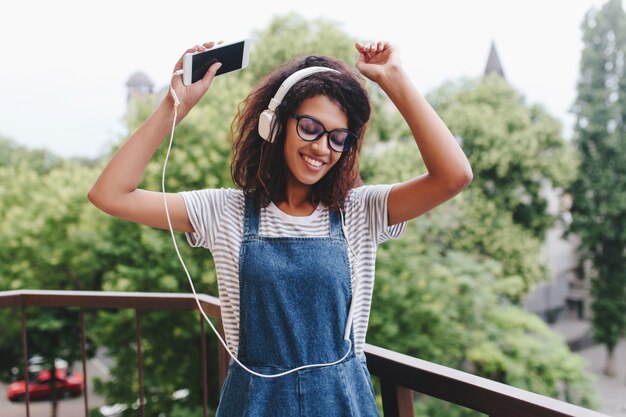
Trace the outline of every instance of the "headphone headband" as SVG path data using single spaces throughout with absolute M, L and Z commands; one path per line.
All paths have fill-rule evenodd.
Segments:
M 319 72 L 325 72 L 327 71 L 340 72 L 331 68 L 319 66 L 311 66 L 295 72 L 285 79 L 271 100 L 267 109 L 262 112 L 259 118 L 258 128 L 258 132 L 261 137 L 271 143 L 275 140 L 275 133 L 273 127 L 275 120 L 275 111 L 293 85 L 302 79 Z

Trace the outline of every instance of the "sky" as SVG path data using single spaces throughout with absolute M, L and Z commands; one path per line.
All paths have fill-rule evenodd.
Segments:
M 322 0 L 301 2 L 277 0 L 224 2 L 181 0 L 167 2 L 140 0 L 111 0 L 106 2 L 22 0 L 3 6 L 3 22 L 0 28 L 0 135 L 31 148 L 46 148 L 62 156 L 98 157 L 127 134 L 121 122 L 126 111 L 126 80 L 137 71 L 145 72 L 159 89 L 168 83 L 174 64 L 187 48 L 207 40 L 233 41 L 264 29 L 273 16 L 294 12 L 306 18 L 323 18 L 335 21 L 347 35 L 366 41 L 386 39 L 399 50 L 403 64 L 415 84 L 425 95 L 446 81 L 480 76 L 484 70 L 490 47 L 494 42 L 508 82 L 523 95 L 527 104 L 541 104 L 563 124 L 563 137 L 570 138 L 574 120 L 569 111 L 575 99 L 582 42 L 581 24 L 587 10 L 604 4 L 606 0 L 432 0 L 428 1 L 388 0 L 383 2 Z

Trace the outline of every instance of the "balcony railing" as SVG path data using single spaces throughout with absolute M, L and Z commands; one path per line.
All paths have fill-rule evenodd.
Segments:
M 384 417 L 413 417 L 413 391 L 481 412 L 491 417 L 609 417 L 604 414 L 473 375 L 367 344 L 365 350 L 370 373 L 379 379 L 381 389 Z M 88 380 L 86 364 L 84 310 L 89 309 L 135 309 L 135 330 L 139 387 L 138 398 L 145 398 L 143 390 L 143 371 L 141 341 L 141 312 L 149 310 L 197 310 L 197 303 L 191 294 L 158 293 L 59 291 L 35 290 L 0 291 L 0 308 L 16 307 L 21 309 L 21 337 L 24 373 L 28 382 L 27 307 L 54 307 L 79 308 L 82 340 L 82 365 L 86 384 Z M 222 334 L 219 300 L 213 296 L 199 295 L 200 302 L 206 314 L 215 319 Z M 207 356 L 205 338 L 201 337 L 201 355 L 203 374 L 203 414 L 207 416 L 207 385 L 206 364 Z M 218 344 L 219 381 L 221 386 L 226 376 L 229 358 L 222 346 Z M 88 417 L 89 403 L 87 389 L 85 385 L 84 404 L 85 416 Z M 30 417 L 28 394 L 25 402 L 26 416 Z M 144 416 L 143 401 L 139 401 L 140 415 Z M 204 335 L 204 321 L 200 320 L 200 332 Z

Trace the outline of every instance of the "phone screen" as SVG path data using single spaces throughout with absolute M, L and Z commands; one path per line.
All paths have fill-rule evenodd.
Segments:
M 244 50 L 244 42 L 240 41 L 226 46 L 213 49 L 193 55 L 192 60 L 192 83 L 201 79 L 206 73 L 211 65 L 217 62 L 223 63 L 215 75 L 219 75 L 241 69 Z

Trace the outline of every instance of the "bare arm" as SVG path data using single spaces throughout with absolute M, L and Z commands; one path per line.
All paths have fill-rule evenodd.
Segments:
M 169 230 L 163 199 L 163 193 L 143 190 L 136 188 L 141 181 L 148 163 L 162 142 L 171 132 L 174 115 L 174 102 L 169 93 L 157 108 L 120 148 L 107 165 L 89 192 L 87 197 L 96 207 L 113 216 L 150 226 Z M 187 87 L 182 84 L 182 77 L 178 76 L 174 77 L 172 84 L 180 100 L 176 123 L 179 123 L 207 91 L 220 64 L 214 64 L 203 79 Z M 182 197 L 174 193 L 166 193 L 167 202 L 173 230 L 189 232 L 193 231 Z M 190 49 L 186 52 L 202 51 L 214 46 L 213 41 Z M 182 57 L 175 66 L 174 71 L 182 68 Z
M 468 160 L 448 128 L 413 84 L 401 65 L 397 53 L 387 42 L 378 42 L 370 45 L 356 44 L 359 57 L 356 66 L 363 75 L 379 84 L 401 113 L 411 130 L 428 172 L 394 186 L 388 198 L 388 224 L 393 225 L 417 217 L 450 199 L 470 184 L 473 176 Z

